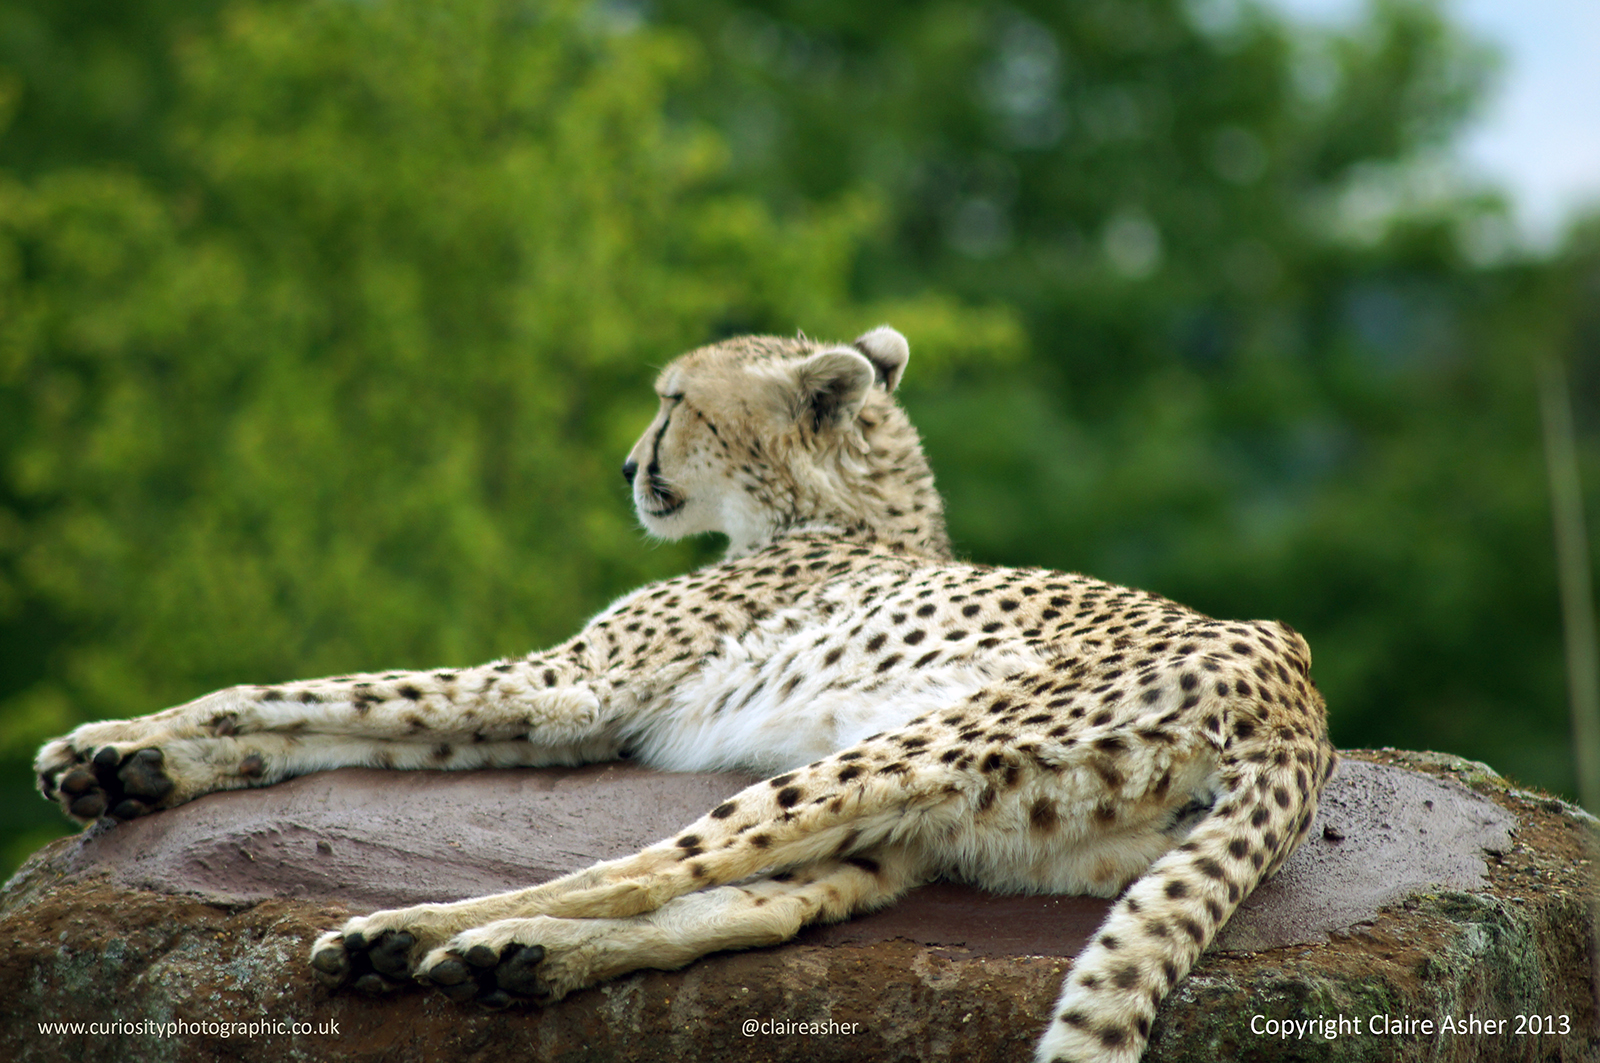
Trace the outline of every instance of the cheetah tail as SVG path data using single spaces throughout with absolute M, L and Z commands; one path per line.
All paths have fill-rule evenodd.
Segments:
M 1190 969 L 1243 900 L 1294 851 L 1314 818 L 1320 782 L 1300 790 L 1293 765 L 1237 762 L 1231 792 L 1182 844 L 1162 857 L 1125 891 L 1096 935 L 1076 959 L 1038 1049 L 1038 1063 L 1093 1060 L 1102 1063 L 1135 1063 L 1143 1052 L 1157 1006 Z

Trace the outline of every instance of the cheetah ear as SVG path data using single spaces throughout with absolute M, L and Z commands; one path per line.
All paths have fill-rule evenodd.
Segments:
M 896 388 L 909 358 L 909 345 L 904 336 L 892 327 L 885 325 L 865 333 L 854 341 L 853 346 L 869 359 L 876 369 L 878 378 L 889 392 L 893 392 Z
M 853 349 L 834 348 L 814 354 L 798 363 L 795 369 L 795 378 L 798 388 L 797 419 L 809 419 L 814 432 L 825 428 L 851 424 L 855 420 L 876 377 L 876 370 L 871 362 Z

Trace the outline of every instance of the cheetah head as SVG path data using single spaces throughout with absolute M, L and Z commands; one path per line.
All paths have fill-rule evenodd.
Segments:
M 940 502 L 914 428 L 891 396 L 909 359 L 909 346 L 901 334 L 885 325 L 848 344 L 823 344 L 803 337 L 745 336 L 689 352 L 668 365 L 655 382 L 660 409 L 623 466 L 639 519 L 649 533 L 666 539 L 716 531 L 728 536 L 730 557 L 750 553 L 786 531 L 813 525 L 866 531 L 936 553 L 948 553 Z

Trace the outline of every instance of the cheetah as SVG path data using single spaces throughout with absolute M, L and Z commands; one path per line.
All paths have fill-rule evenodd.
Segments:
M 658 375 L 659 410 L 622 467 L 642 527 L 661 539 L 715 531 L 728 539 L 723 561 L 625 595 L 558 647 L 473 668 L 377 673 L 224 690 L 149 717 L 85 725 L 39 752 L 40 790 L 78 821 L 129 819 L 209 793 L 351 764 L 402 769 L 578 764 L 628 756 L 672 772 L 734 770 L 769 775 L 658 844 L 530 889 L 358 916 L 315 940 L 310 973 L 328 986 L 382 994 L 414 979 L 462 1003 L 551 1005 L 569 993 L 641 968 L 675 969 L 714 951 L 781 944 L 810 922 L 839 920 L 889 904 L 913 887 L 942 876 L 1001 892 L 1087 894 L 1116 899 L 1104 924 L 1075 960 L 1037 1047 L 1037 1060 L 1137 1060 L 1158 1007 L 1238 906 L 1304 839 L 1336 760 L 1303 638 L 1282 622 L 1218 622 L 1164 598 L 1070 573 L 969 564 L 952 557 L 940 497 L 916 432 L 893 396 L 910 356 L 905 337 L 885 325 L 845 345 L 778 337 L 737 338 L 685 353 Z

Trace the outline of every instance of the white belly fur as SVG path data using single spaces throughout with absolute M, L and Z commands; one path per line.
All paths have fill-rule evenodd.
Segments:
M 853 644 L 841 658 L 825 668 L 823 660 L 830 647 L 849 644 L 848 632 L 858 620 L 847 613 L 821 625 L 809 614 L 797 632 L 786 632 L 781 614 L 738 641 L 729 638 L 719 656 L 706 662 L 690 681 L 680 685 L 629 735 L 637 760 L 669 772 L 735 770 L 770 775 L 788 771 L 847 748 L 872 735 L 898 728 L 919 715 L 946 709 L 1005 675 L 1039 667 L 1043 659 L 1019 643 L 1013 651 L 985 650 L 980 661 L 962 659 L 960 646 L 951 647 L 944 659 L 918 671 L 904 665 L 879 677 Z

